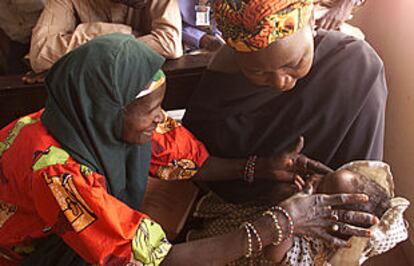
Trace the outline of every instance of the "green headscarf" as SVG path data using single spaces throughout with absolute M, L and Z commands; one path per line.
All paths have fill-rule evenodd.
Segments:
M 163 58 L 129 35 L 120 34 L 116 33 L 95 38 L 64 56 L 52 67 L 46 79 L 46 85 L 48 96 L 46 107 L 42 117 L 42 122 L 51 134 L 76 161 L 89 167 L 105 176 L 109 193 L 113 195 L 133 208 L 138 209 L 145 191 L 151 154 L 151 144 L 135 145 L 124 143 L 121 138 L 124 118 L 123 107 L 132 102 L 139 93 L 159 70 L 164 62 Z

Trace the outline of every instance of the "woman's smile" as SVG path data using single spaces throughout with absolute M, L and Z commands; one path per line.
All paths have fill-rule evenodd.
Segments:
M 143 132 L 144 135 L 152 137 L 150 136 L 152 136 L 154 131 L 156 128 L 156 126 L 153 126 L 149 128 L 144 131 Z

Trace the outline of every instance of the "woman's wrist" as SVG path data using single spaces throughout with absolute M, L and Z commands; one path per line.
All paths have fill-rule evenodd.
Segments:
M 270 215 L 265 215 L 257 220 L 257 225 L 259 229 L 260 232 L 264 232 L 265 235 L 266 233 L 268 237 L 266 240 L 270 239 L 270 243 L 266 242 L 267 244 L 274 243 L 280 238 L 279 233 L 281 233 L 282 242 L 289 238 L 290 236 L 290 229 L 289 222 L 286 216 L 284 215 L 280 212 L 269 209 L 269 211 L 273 213 L 277 220 L 278 224 L 280 227 L 280 231 L 276 229 L 275 223 L 275 219 Z M 266 212 L 262 213 L 265 214 Z
M 293 217 L 291 216 L 291 212 L 285 202 L 281 202 L 283 203 L 278 204 L 278 207 L 284 210 L 284 212 L 277 210 L 272 209 L 272 211 L 274 211 L 278 218 L 280 222 L 283 226 L 281 226 L 284 234 L 290 235 L 290 237 L 286 237 L 285 239 L 290 238 L 293 236 L 291 235 L 295 233 L 295 226 Z
M 276 237 L 275 234 L 274 226 L 274 222 L 271 217 L 267 216 L 263 216 L 254 222 L 255 227 L 256 225 L 257 230 L 262 237 L 263 244 L 266 246 L 274 242 Z
M 267 163 L 267 158 L 263 157 L 257 157 L 256 161 L 255 174 L 255 180 L 263 180 L 270 179 L 269 166 L 268 161 Z
M 256 177 L 257 165 L 257 161 L 258 157 L 256 155 L 252 155 L 248 157 L 246 163 L 244 167 L 243 174 L 243 180 L 250 184 L 254 182 Z

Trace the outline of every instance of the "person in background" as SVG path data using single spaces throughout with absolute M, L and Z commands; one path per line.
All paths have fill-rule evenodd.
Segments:
M 221 37 L 221 33 L 218 29 L 214 18 L 211 14 L 210 4 L 208 0 L 178 0 L 183 24 L 182 34 L 184 45 L 188 46 L 188 50 L 199 49 L 199 48 L 214 51 L 220 48 L 224 43 Z
M 44 7 L 44 0 L 4 0 L 0 2 L 0 38 L 1 42 L 0 47 L 3 58 L 3 62 L 4 74 L 10 75 L 13 74 L 22 74 L 28 71 L 29 67 L 24 61 L 24 57 L 29 51 L 32 29 L 36 23 Z
M 177 58 L 182 55 L 181 30 L 181 22 L 178 5 L 175 0 L 62 0 L 50 0 L 46 2 L 45 8 L 33 30 L 32 43 L 30 50 L 30 62 L 33 70 L 37 73 L 48 70 L 57 60 L 70 51 L 82 44 L 98 36 L 116 32 L 130 34 L 134 36 L 159 54 L 167 58 Z
M 366 0 L 317 0 L 315 9 L 316 29 L 334 30 L 338 30 L 342 32 L 360 39 L 364 39 L 364 35 L 360 29 L 344 22 L 351 19 L 354 12 L 366 2 Z

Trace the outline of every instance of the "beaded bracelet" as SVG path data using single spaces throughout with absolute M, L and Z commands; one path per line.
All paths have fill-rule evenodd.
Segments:
M 243 178 L 246 182 L 250 184 L 254 182 L 254 178 L 256 165 L 257 156 L 256 155 L 253 155 L 249 156 L 244 169 L 244 174 Z
M 269 210 L 263 213 L 263 216 L 265 216 L 267 215 L 271 217 L 274 223 L 274 225 L 276 229 L 277 234 L 277 238 L 276 242 L 272 242 L 273 245 L 275 246 L 280 245 L 280 244 L 283 240 L 283 232 L 280 225 L 277 217 L 275 213 Z
M 256 237 L 259 247 L 258 246 L 258 251 L 257 251 L 258 253 L 262 251 L 263 247 L 262 241 L 261 238 L 253 224 L 252 224 L 248 222 L 244 223 L 249 227 Z
M 247 252 L 245 256 L 246 258 L 250 258 L 252 256 L 253 252 L 252 238 L 251 235 L 250 230 L 246 223 L 245 223 L 240 226 L 243 227 L 244 227 L 246 231 L 247 235 L 248 247 Z
M 247 253 L 244 257 L 248 258 L 252 257 L 253 253 L 253 243 L 251 233 L 250 231 L 252 231 L 255 236 L 257 240 L 258 245 L 259 245 L 257 253 L 261 252 L 263 248 L 263 244 L 261 238 L 256 229 L 251 223 L 247 222 L 244 222 L 239 228 L 244 227 L 247 233 L 248 239 L 248 248 Z
M 279 206 L 275 206 L 270 209 L 274 211 L 278 211 L 280 212 L 287 218 L 288 224 L 288 233 L 287 238 L 292 238 L 293 236 L 294 230 L 294 226 L 293 221 L 291 217 L 287 211 L 283 208 Z

